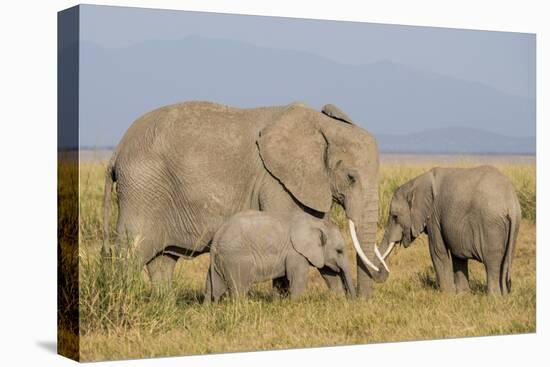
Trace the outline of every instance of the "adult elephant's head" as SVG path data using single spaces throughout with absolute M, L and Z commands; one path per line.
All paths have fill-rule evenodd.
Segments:
M 333 200 L 344 207 L 348 219 L 355 250 L 358 255 L 358 295 L 369 296 L 371 291 L 370 279 L 383 282 L 387 277 L 388 270 L 375 244 L 378 214 L 378 181 L 379 155 L 376 139 L 365 130 L 357 126 L 343 113 L 333 105 L 328 105 L 323 108 L 323 114 L 302 104 L 292 104 L 278 112 L 261 132 L 258 141 L 260 155 L 267 170 L 280 181 L 292 196 L 305 207 L 321 213 L 329 213 Z

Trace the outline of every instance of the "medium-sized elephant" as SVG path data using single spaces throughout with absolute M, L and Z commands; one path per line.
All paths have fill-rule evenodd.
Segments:
M 343 287 L 349 295 L 356 296 L 352 280 L 349 262 L 346 255 L 344 241 L 338 227 L 326 220 L 318 219 L 304 213 L 280 213 L 246 210 L 233 216 L 216 232 L 210 251 L 211 261 L 206 281 L 205 302 L 217 301 L 228 290 L 231 297 L 236 298 L 246 296 L 251 284 L 277 278 L 286 277 L 289 283 L 289 295 L 292 300 L 296 299 L 305 291 L 310 264 L 319 269 L 327 267 L 339 275 Z
M 489 294 L 500 293 L 504 295 L 510 292 L 511 286 L 510 274 L 513 254 L 521 218 L 521 208 L 514 188 L 508 178 L 492 166 L 482 166 L 474 168 L 434 168 L 404 184 L 395 191 L 391 203 L 390 212 L 381 248 L 386 248 L 383 258 L 387 257 L 396 243 L 402 243 L 405 248 L 422 233 L 427 233 L 429 241 L 429 250 L 441 291 L 469 291 L 468 259 L 474 259 L 484 264 L 487 278 L 487 289 Z

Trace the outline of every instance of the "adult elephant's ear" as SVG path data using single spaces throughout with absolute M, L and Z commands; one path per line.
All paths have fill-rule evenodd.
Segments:
M 313 219 L 299 218 L 294 217 L 290 229 L 291 244 L 296 251 L 302 255 L 314 266 L 319 269 L 324 267 L 324 254 L 323 247 L 326 242 L 326 235 L 321 230 L 319 226 L 313 224 L 314 220 Z
M 328 173 L 326 165 L 327 159 L 327 142 L 318 126 L 319 113 L 303 105 L 294 104 L 287 107 L 279 113 L 274 118 L 261 132 L 257 142 L 261 158 L 267 170 L 282 183 L 289 192 L 300 202 L 307 207 L 325 213 L 330 211 L 332 200 Z
M 336 106 L 332 104 L 325 104 L 322 109 L 322 113 L 330 117 L 350 124 L 355 125 L 351 118 Z

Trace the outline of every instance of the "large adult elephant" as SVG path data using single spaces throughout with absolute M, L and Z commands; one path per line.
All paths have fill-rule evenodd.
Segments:
M 115 181 L 119 204 L 117 233 L 131 235 L 138 257 L 146 264 L 153 282 L 170 279 L 178 257 L 193 257 L 208 251 L 214 233 L 231 215 L 246 209 L 266 211 L 302 211 L 321 218 L 328 215 L 333 201 L 343 205 L 348 218 L 358 257 L 358 294 L 367 298 L 372 292 L 372 280 L 383 281 L 388 277 L 387 269 L 375 244 L 378 210 L 378 180 L 379 154 L 375 138 L 366 131 L 352 123 L 346 115 L 333 105 L 326 105 L 321 113 L 301 103 L 295 103 L 285 106 L 242 109 L 206 102 L 188 102 L 162 107 L 145 114 L 132 124 L 114 151 L 107 168 L 104 197 L 104 244 L 108 243 L 108 224 L 112 186 Z M 325 268 L 323 276 L 330 289 L 343 290 L 342 278 Z

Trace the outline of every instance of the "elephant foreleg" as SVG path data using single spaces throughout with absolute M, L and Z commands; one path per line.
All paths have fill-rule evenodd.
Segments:
M 286 260 L 286 277 L 288 278 L 290 299 L 292 300 L 296 300 L 300 298 L 306 289 L 308 276 L 309 264 L 307 260 L 301 255 L 295 254 L 294 256 L 290 255 Z
M 211 275 L 212 269 L 212 265 L 208 268 L 205 284 L 204 303 L 211 303 L 212 301 L 212 279 Z
M 458 292 L 465 292 L 469 291 L 469 283 L 468 264 L 468 260 L 459 258 L 452 256 L 453 267 L 454 275 L 454 280 L 457 293 Z
M 439 231 L 429 231 L 429 247 L 430 253 L 440 290 L 444 292 L 456 292 L 453 270 L 452 258 L 450 252 L 446 247 Z
M 319 270 L 325 282 L 330 290 L 336 294 L 344 294 L 344 287 L 342 282 L 342 278 L 340 274 L 335 272 L 329 268 L 326 267 Z

